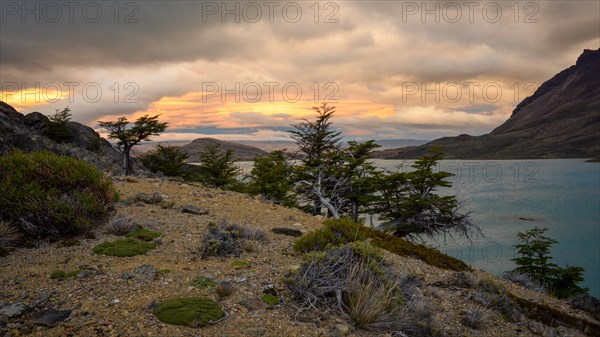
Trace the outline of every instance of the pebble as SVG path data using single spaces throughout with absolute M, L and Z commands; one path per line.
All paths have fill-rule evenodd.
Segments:
M 27 306 L 21 302 L 9 305 L 0 308 L 0 315 L 4 315 L 10 317 L 10 318 L 15 317 L 21 316 L 27 310 Z
M 341 324 L 337 324 L 334 329 L 334 336 L 337 337 L 342 337 L 347 336 L 349 332 L 349 328 L 347 325 Z

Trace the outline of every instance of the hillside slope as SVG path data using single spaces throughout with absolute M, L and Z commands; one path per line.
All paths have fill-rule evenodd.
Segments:
M 140 192 L 151 194 L 158 191 L 176 205 L 169 210 L 156 205 L 123 202 L 117 205 L 117 213 L 130 215 L 146 228 L 162 232 L 158 248 L 143 255 L 121 258 L 94 254 L 91 249 L 101 242 L 119 238 L 105 233 L 106 227 L 97 228 L 94 238 L 81 238 L 78 245 L 65 246 L 58 243 L 41 243 L 38 248 L 18 250 L 0 260 L 0 335 L 10 332 L 10 336 L 170 336 L 332 336 L 338 325 L 350 327 L 349 336 L 375 336 L 373 332 L 354 329 L 346 318 L 317 312 L 304 312 L 299 315 L 289 300 L 289 292 L 283 282 L 288 273 L 303 262 L 303 257 L 291 248 L 295 238 L 270 232 L 273 227 L 288 227 L 306 232 L 321 227 L 321 219 L 294 209 L 277 206 L 237 193 L 159 179 L 140 179 L 121 179 L 116 183 L 124 201 Z M 580 330 L 587 330 L 588 336 L 599 336 L 599 323 L 585 313 L 571 307 L 568 303 L 496 278 L 482 271 L 463 274 L 431 266 L 420 260 L 384 253 L 394 272 L 418 280 L 415 291 L 423 296 L 437 336 L 539 336 L 558 331 L 560 335 L 585 336 Z M 197 329 L 160 323 L 152 313 L 151 304 L 180 296 L 206 296 L 218 301 L 229 315 L 223 322 Z M 223 219 L 266 230 L 269 243 L 253 242 L 252 249 L 247 249 L 235 258 L 202 257 L 198 252 L 210 221 L 219 221 Z M 515 324 L 508 321 L 491 304 L 486 311 L 489 316 L 485 325 L 479 330 L 473 330 L 460 322 L 465 311 L 483 306 L 478 302 L 486 291 L 481 285 L 491 289 L 504 288 L 521 304 L 521 317 Z M 218 281 L 231 280 L 236 286 L 231 296 L 219 300 L 214 289 L 194 287 L 189 284 L 195 277 L 209 277 Z M 274 289 L 283 301 L 271 308 L 258 299 L 266 289 Z M 58 269 L 69 271 L 84 269 L 87 273 L 63 280 L 49 278 L 50 273 Z M 180 207 L 189 203 L 209 213 L 198 215 L 182 213 Z M 1 315 L 7 307 L 26 309 L 12 318 Z M 48 327 L 50 313 L 67 313 Z M 242 268 L 233 263 L 238 259 L 249 264 Z M 481 280 L 479 287 L 469 280 Z
M 470 159 L 478 158 L 483 159 L 570 158 L 583 158 L 598 157 L 600 153 L 600 49 L 598 50 L 585 50 L 574 65 L 562 71 L 541 85 L 534 94 L 519 103 L 508 120 L 489 134 L 475 137 L 467 135 L 440 138 L 421 146 L 389 150 L 376 154 L 376 158 L 397 159 L 417 158 L 425 154 L 431 146 L 444 146 L 447 158 Z

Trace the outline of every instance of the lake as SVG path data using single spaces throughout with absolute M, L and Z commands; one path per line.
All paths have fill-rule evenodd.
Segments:
M 453 184 L 452 188 L 441 193 L 454 193 L 462 203 L 462 211 L 471 213 L 471 220 L 481 228 L 485 237 L 474 238 L 471 242 L 463 238 L 439 237 L 426 243 L 473 266 L 497 275 L 516 266 L 509 260 L 515 257 L 515 251 L 512 247 L 516 242 L 516 234 L 537 226 L 549 228 L 545 235 L 560 241 L 552 247 L 553 261 L 560 266 L 571 265 L 585 268 L 583 287 L 588 287 L 592 296 L 600 297 L 600 163 L 587 163 L 581 159 L 559 159 L 555 160 L 444 160 L 439 163 L 439 168 L 455 174 L 450 180 Z M 403 170 L 410 169 L 411 160 L 373 160 L 376 166 L 391 170 L 401 164 Z M 244 170 L 249 170 L 251 163 L 243 163 Z

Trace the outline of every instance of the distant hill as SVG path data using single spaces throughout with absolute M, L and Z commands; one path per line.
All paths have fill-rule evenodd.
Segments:
M 574 65 L 562 71 L 541 85 L 534 94 L 519 103 L 508 120 L 488 134 L 481 136 L 462 135 L 437 139 L 421 146 L 402 148 L 384 151 L 377 154 L 377 158 L 398 159 L 417 158 L 427 153 L 427 149 L 433 146 L 443 146 L 447 158 L 473 159 L 564 158 L 585 158 L 598 157 L 600 153 L 600 49 L 598 50 L 585 50 Z
M 253 160 L 254 156 L 258 154 L 261 155 L 267 154 L 267 152 L 256 147 L 251 146 L 238 143 L 224 141 L 212 138 L 198 138 L 190 143 L 182 146 L 180 148 L 189 155 L 188 162 L 194 163 L 195 162 L 199 162 L 203 152 L 208 147 L 214 145 L 220 145 L 220 150 L 225 151 L 230 150 L 234 150 L 234 159 L 240 161 L 248 161 Z

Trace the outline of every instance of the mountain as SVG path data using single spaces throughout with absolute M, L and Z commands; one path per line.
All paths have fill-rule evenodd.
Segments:
M 46 116 L 38 112 L 34 112 L 24 115 L 20 113 L 7 103 L 0 101 L 0 155 L 8 154 L 16 148 L 26 152 L 44 150 L 60 155 L 64 155 L 79 158 L 93 165 L 102 170 L 108 170 L 116 173 L 121 171 L 121 154 L 115 150 L 109 142 L 101 137 L 91 128 L 76 122 L 67 122 L 67 129 L 71 136 L 70 140 L 63 142 L 57 142 L 45 135 L 50 121 Z
M 375 158 L 398 159 L 418 158 L 426 153 L 431 146 L 444 146 L 446 158 L 475 159 L 509 159 L 558 158 L 583 158 L 598 157 L 600 153 L 600 49 L 596 50 L 584 50 L 574 65 L 562 71 L 544 83 L 531 95 L 518 104 L 507 121 L 488 134 L 479 136 L 462 135 L 437 139 L 421 146 L 380 151 Z
M 262 155 L 267 154 L 267 152 L 256 147 L 251 146 L 238 143 L 224 141 L 212 138 L 198 138 L 190 143 L 182 146 L 181 149 L 189 155 L 188 162 L 199 162 L 203 152 L 208 147 L 214 145 L 219 145 L 221 151 L 234 150 L 234 159 L 238 161 L 252 161 L 255 155 Z

